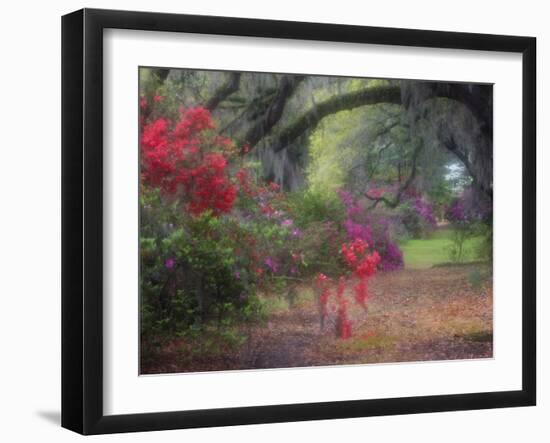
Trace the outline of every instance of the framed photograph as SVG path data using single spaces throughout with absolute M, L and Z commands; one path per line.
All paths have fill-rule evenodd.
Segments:
M 536 404 L 536 157 L 535 38 L 217 17 L 84 9 L 62 17 L 62 426 L 83 434 L 94 434 L 523 406 Z

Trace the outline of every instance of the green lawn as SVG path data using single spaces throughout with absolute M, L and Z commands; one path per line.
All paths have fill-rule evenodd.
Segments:
M 438 264 L 446 263 L 450 262 L 449 249 L 452 243 L 452 229 L 444 228 L 434 232 L 430 238 L 424 239 L 411 239 L 399 245 L 402 250 L 404 255 L 405 268 L 428 268 Z M 476 249 L 482 237 L 475 237 L 465 242 L 465 249 L 464 262 L 467 262 L 476 260 Z

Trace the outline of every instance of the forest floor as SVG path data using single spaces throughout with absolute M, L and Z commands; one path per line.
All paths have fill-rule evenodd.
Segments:
M 181 338 L 167 342 L 142 360 L 141 374 L 160 373 L 337 365 L 394 362 L 484 358 L 492 357 L 493 320 L 492 283 L 490 278 L 472 279 L 472 273 L 479 276 L 488 271 L 477 264 L 458 265 L 404 270 L 377 274 L 369 282 L 368 314 L 351 301 L 349 313 L 352 323 L 352 337 L 347 339 L 338 338 L 335 333 L 334 322 L 336 315 L 334 306 L 329 305 L 329 319 L 321 331 L 317 297 L 311 286 L 304 285 L 297 288 L 298 296 L 291 308 L 285 298 L 267 294 L 263 296 L 267 305 L 268 319 L 265 323 L 238 330 L 226 331 L 223 337 L 215 331 L 196 340 Z M 353 300 L 350 286 L 345 295 Z M 246 336 L 242 341 L 236 340 L 240 336 Z

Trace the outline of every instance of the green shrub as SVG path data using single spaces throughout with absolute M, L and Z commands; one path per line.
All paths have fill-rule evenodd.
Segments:
M 342 203 L 335 193 L 327 195 L 324 193 L 307 190 L 292 193 L 289 198 L 289 210 L 293 215 L 297 225 L 301 227 L 305 227 L 314 222 L 324 222 L 328 221 L 341 222 L 345 219 L 345 209 Z
M 414 202 L 407 201 L 401 204 L 398 209 L 398 218 L 404 227 L 407 233 L 407 237 L 415 239 L 426 238 L 432 233 L 435 227 L 435 221 L 429 222 L 418 209 L 414 207 Z
M 251 238 L 252 234 L 246 226 L 229 217 L 215 217 L 206 212 L 198 216 L 189 216 L 180 209 L 162 202 L 157 192 L 143 191 L 142 197 L 140 252 L 141 322 L 141 334 L 148 338 L 163 334 L 167 335 L 179 333 L 190 328 L 200 329 L 205 323 L 213 321 L 220 326 L 227 326 L 236 321 L 247 321 L 261 314 L 255 297 L 256 278 L 253 268 L 254 263 Z
M 338 252 L 343 244 L 347 239 L 346 235 L 334 222 L 328 221 L 323 222 L 317 221 L 309 224 L 303 231 L 298 247 L 303 253 L 305 264 L 303 274 L 308 276 L 312 276 L 321 273 L 331 276 L 336 276 L 346 272 L 345 268 Z

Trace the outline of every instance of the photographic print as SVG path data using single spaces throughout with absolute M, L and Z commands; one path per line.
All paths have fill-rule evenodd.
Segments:
M 137 102 L 139 113 L 140 374 L 154 374 L 493 358 L 492 232 L 493 226 L 493 90 L 492 84 L 396 79 L 339 77 L 302 74 L 223 71 L 140 66 Z

